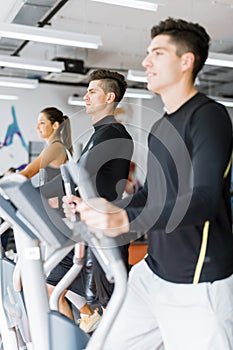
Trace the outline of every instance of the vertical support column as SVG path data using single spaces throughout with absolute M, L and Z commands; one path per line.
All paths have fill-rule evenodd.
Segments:
M 15 230 L 15 238 L 19 260 L 23 289 L 28 317 L 33 347 L 33 350 L 49 350 L 49 337 L 48 316 L 49 308 L 48 299 L 45 281 L 45 275 L 43 269 L 43 264 L 40 250 L 39 241 L 28 236 L 21 228 L 16 225 L 14 228 Z

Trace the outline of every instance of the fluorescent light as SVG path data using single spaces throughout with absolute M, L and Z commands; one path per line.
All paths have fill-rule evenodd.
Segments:
M 227 107 L 233 107 L 233 101 L 231 98 L 231 100 L 217 96 L 213 96 L 209 95 L 210 98 L 223 105 Z
M 26 40 L 45 43 L 60 45 L 79 47 L 97 49 L 102 43 L 100 36 L 93 35 L 83 34 L 72 32 L 68 32 L 57 30 L 37 27 L 8 23 L 0 23 L 0 37 L 12 38 L 13 39 Z
M 131 81 L 144 82 L 146 83 L 147 81 L 146 75 L 145 71 L 131 70 L 132 69 L 128 70 L 127 76 L 127 80 Z
M 137 9 L 147 10 L 152 11 L 157 11 L 158 7 L 158 4 L 149 1 L 131 0 L 93 0 L 91 1 L 106 3 L 106 4 L 110 4 L 122 6 L 129 7 Z
M 37 60 L 27 59 L 19 57 L 13 56 L 6 56 L 2 55 L 1 57 L 0 55 L 0 66 L 23 69 L 42 71 L 49 72 L 60 72 L 64 70 L 65 69 L 64 62 L 53 61 Z
M 221 66 L 226 67 L 233 68 L 233 55 L 218 53 L 210 53 L 205 63 L 207 65 Z
M 226 67 L 233 68 L 233 55 L 217 53 L 210 53 L 205 63 L 207 65 L 221 66 Z M 127 80 L 131 81 L 142 82 L 147 82 L 146 74 L 145 71 L 141 71 L 129 69 L 128 72 L 127 76 Z
M 216 98 L 216 102 L 217 102 L 224 105 L 224 106 L 228 107 L 232 107 L 233 109 L 233 101 L 225 100 L 220 100 L 222 99 L 217 100 Z
M 0 86 L 9 87 L 20 88 L 31 89 L 35 89 L 38 85 L 39 81 L 36 79 L 25 79 L 9 77 L 0 77 Z
M 0 95 L 0 100 L 16 100 L 20 97 L 14 95 Z
M 73 105 L 82 106 L 86 106 L 86 102 L 83 99 L 83 98 L 76 96 L 69 96 L 68 100 L 68 104 Z
M 128 88 L 125 93 L 124 96 L 125 97 L 133 98 L 152 99 L 154 96 L 155 95 L 146 90 L 142 89 L 140 89 Z M 70 96 L 68 99 L 68 104 L 73 105 L 82 106 L 86 106 L 86 102 L 84 101 L 82 97 L 76 96 Z
M 147 90 L 141 89 L 128 88 L 125 93 L 124 97 L 137 98 L 148 99 L 152 99 L 154 96 L 155 95 L 148 91 Z
M 155 96 L 153 94 L 146 90 L 142 89 L 138 89 L 128 88 L 125 93 L 124 96 L 125 97 L 134 98 L 151 99 Z M 68 99 L 68 104 L 73 105 L 82 106 L 86 106 L 86 102 L 84 101 L 82 97 L 76 96 L 70 96 Z

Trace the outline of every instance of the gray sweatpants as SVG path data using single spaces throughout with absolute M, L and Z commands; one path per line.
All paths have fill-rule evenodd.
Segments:
M 168 282 L 160 278 L 154 274 L 143 260 L 133 267 L 129 276 L 127 295 L 125 301 L 107 338 L 103 350 L 178 350 L 233 350 L 233 276 L 213 283 L 201 283 L 196 285 L 190 284 L 177 284 Z

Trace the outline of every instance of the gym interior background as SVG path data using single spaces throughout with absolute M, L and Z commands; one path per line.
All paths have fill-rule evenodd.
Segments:
M 221 60 L 226 59 L 231 63 L 224 66 L 220 63 L 205 65 L 196 82 L 198 89 L 219 100 L 233 102 L 233 26 L 232 22 L 233 6 L 232 0 L 197 0 L 179 0 L 175 2 L 167 0 L 154 1 L 150 0 L 144 1 L 154 6 L 152 11 L 111 4 L 107 4 L 102 1 L 83 0 L 9 0 L 1 3 L 0 26 L 0 115 L 1 119 L 0 138 L 1 147 L 0 152 L 1 159 L 0 166 L 0 174 L 12 166 L 17 167 L 27 163 L 29 159 L 29 142 L 39 141 L 35 128 L 39 111 L 48 106 L 56 106 L 71 118 L 75 157 L 78 158 L 82 146 L 92 130 L 90 118 L 85 115 L 84 106 L 69 105 L 69 98 L 81 99 L 85 92 L 89 75 L 93 69 L 100 68 L 114 69 L 129 77 L 128 73 L 143 73 L 141 62 L 145 54 L 150 38 L 150 28 L 160 20 L 170 16 L 198 22 L 205 26 L 212 39 L 210 52 Z M 135 140 L 135 152 L 133 158 L 140 168 L 139 175 L 141 182 L 146 171 L 146 139 L 152 123 L 163 114 L 163 105 L 157 95 L 150 99 L 125 97 L 120 106 L 119 118 L 125 123 Z M 29 29 L 60 31 L 73 35 L 78 33 L 97 37 L 101 44 L 97 49 L 76 47 L 62 44 L 44 43 L 32 40 L 19 39 L 16 34 L 20 28 Z M 14 68 L 6 66 L 3 61 L 8 58 L 30 61 L 63 62 L 63 68 L 62 72 L 55 72 Z M 4 86 L 4 80 L 11 79 L 25 79 L 29 82 L 37 80 L 36 88 L 32 89 L 9 87 Z M 137 92 L 146 91 L 146 83 L 142 81 L 134 81 L 129 78 L 128 83 L 130 88 Z M 233 119 L 233 108 L 228 107 L 229 113 Z M 13 100 L 3 99 L 5 95 L 12 96 Z

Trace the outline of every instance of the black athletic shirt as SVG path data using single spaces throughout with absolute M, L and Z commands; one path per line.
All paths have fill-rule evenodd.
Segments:
M 204 254 L 199 282 L 210 281 L 226 278 L 233 273 L 233 241 L 230 202 L 230 163 L 232 148 L 232 125 L 228 113 L 224 107 L 199 92 L 174 113 L 164 115 L 152 128 L 148 140 L 149 151 L 148 156 L 148 169 L 147 180 L 142 190 L 135 195 L 126 210 L 131 224 L 131 229 L 144 232 L 148 230 L 148 254 L 146 261 L 152 271 L 165 280 L 177 283 L 192 283 L 203 243 L 203 229 L 208 236 L 206 250 Z M 209 220 L 209 228 L 204 224 Z
M 96 185 L 95 189 L 98 195 L 107 199 L 113 201 L 122 198 L 128 176 L 130 162 L 133 151 L 133 142 L 131 137 L 123 125 L 117 122 L 113 116 L 107 116 L 93 125 L 94 129 L 94 132 L 84 149 L 81 155 L 79 162 L 80 166 L 85 160 L 85 166 L 94 185 Z

